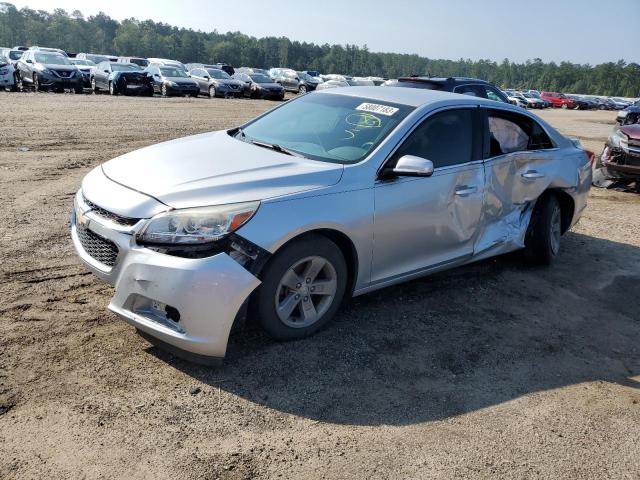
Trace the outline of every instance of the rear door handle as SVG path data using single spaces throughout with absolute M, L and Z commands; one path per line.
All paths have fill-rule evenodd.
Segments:
M 475 186 L 469 186 L 463 185 L 465 186 L 460 186 L 456 188 L 455 194 L 459 196 L 467 196 L 476 192 L 477 192 L 477 187 Z
M 539 179 L 545 177 L 545 175 L 535 170 L 530 170 L 526 172 L 521 174 L 522 177 L 526 179 L 534 180 L 535 179 Z

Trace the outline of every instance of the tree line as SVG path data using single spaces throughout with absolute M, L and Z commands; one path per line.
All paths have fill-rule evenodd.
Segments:
M 290 40 L 285 37 L 256 38 L 237 32 L 202 32 L 150 20 L 141 21 L 132 18 L 119 22 L 102 13 L 87 17 L 77 10 L 69 13 L 62 9 L 56 9 L 52 12 L 27 8 L 18 9 L 12 4 L 0 1 L 0 45 L 7 47 L 18 45 L 35 45 L 58 47 L 70 52 L 100 53 L 133 56 L 170 58 L 182 61 L 208 63 L 225 62 L 235 66 L 248 66 L 266 68 L 278 66 L 304 70 L 316 70 L 326 73 L 339 73 L 361 76 L 373 75 L 388 78 L 417 74 L 436 76 L 467 76 L 481 78 L 504 88 L 534 89 L 600 95 L 635 97 L 640 96 L 640 65 L 622 60 L 595 65 L 584 64 L 545 62 L 538 58 L 521 63 L 512 62 L 507 59 L 502 61 L 462 59 L 458 60 L 432 59 L 413 54 L 383 53 L 370 52 L 367 46 L 318 44 Z

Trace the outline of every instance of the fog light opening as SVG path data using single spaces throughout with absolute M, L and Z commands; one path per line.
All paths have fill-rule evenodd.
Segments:
M 180 315 L 179 311 L 175 308 L 171 306 L 167 305 L 165 308 L 165 313 L 168 319 L 169 319 L 177 323 L 180 321 Z

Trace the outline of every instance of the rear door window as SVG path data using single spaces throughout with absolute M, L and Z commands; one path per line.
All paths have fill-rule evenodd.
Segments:
M 520 151 L 538 150 L 552 148 L 554 146 L 551 140 L 540 124 L 531 118 L 512 112 L 497 110 L 488 110 L 488 148 L 485 156 L 489 158 Z

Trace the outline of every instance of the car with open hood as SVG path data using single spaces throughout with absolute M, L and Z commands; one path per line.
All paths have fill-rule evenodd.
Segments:
M 136 328 L 145 338 L 177 355 L 203 363 L 217 363 L 225 356 L 230 330 L 248 317 L 278 341 L 304 338 L 325 327 L 338 310 L 344 297 L 356 296 L 453 267 L 524 248 L 532 260 L 550 265 L 560 252 L 561 236 L 582 216 L 591 182 L 591 160 L 577 142 L 566 138 L 541 119 L 513 105 L 470 96 L 422 89 L 366 87 L 350 87 L 303 94 L 237 127 L 178 139 L 133 151 L 98 166 L 88 173 L 75 197 L 71 220 L 71 238 L 80 259 L 92 273 L 115 287 L 109 309 Z
M 52 90 L 58 92 L 62 92 L 66 89 L 70 89 L 78 93 L 83 93 L 84 78 L 77 66 L 72 64 L 69 58 L 59 53 L 31 49 L 26 51 L 17 63 L 17 68 L 19 75 L 19 87 L 22 91 L 27 88 L 31 88 L 35 91 L 45 91 Z
M 91 87 L 94 93 L 98 93 L 101 91 L 106 91 L 113 95 L 126 94 L 130 94 L 152 96 L 154 92 L 153 82 L 150 76 L 136 64 L 128 63 L 130 64 L 105 61 L 97 65 L 91 77 Z

